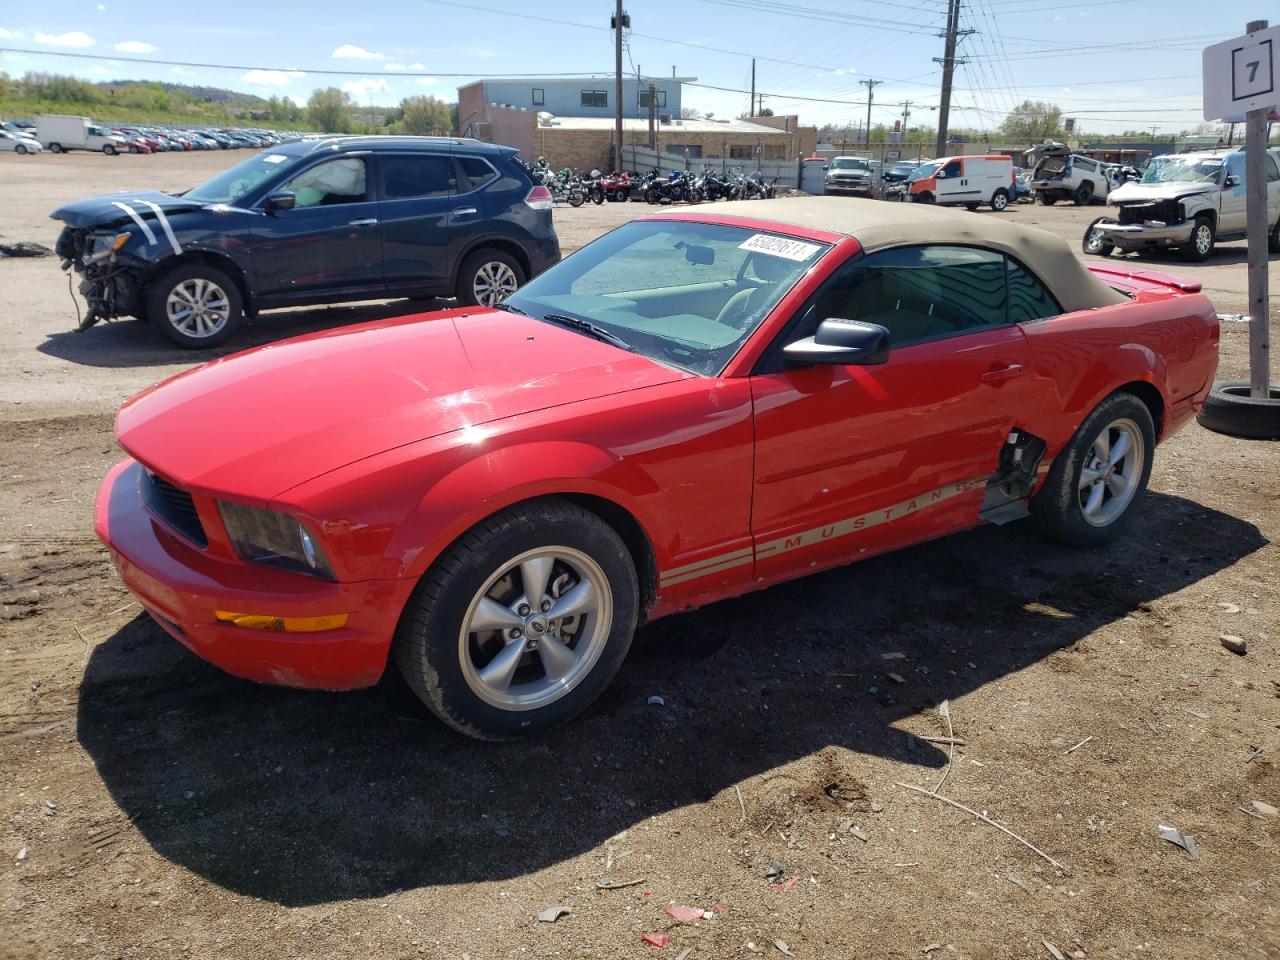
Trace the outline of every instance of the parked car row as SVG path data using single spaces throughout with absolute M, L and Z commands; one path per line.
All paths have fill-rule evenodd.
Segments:
M 82 150 L 114 155 L 125 153 L 141 154 L 170 151 L 212 150 L 268 147 L 296 138 L 297 134 L 255 129 L 223 128 L 176 128 L 136 125 L 105 125 L 81 116 L 48 114 L 37 117 L 35 121 L 19 120 L 4 121 L 0 126 L 0 151 L 34 155 L 46 149 L 53 153 Z

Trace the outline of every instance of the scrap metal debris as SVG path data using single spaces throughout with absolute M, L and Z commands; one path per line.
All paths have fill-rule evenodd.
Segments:
M 640 937 L 643 942 L 659 949 L 664 947 L 670 942 L 670 937 L 667 933 L 659 931 L 644 934 Z
M 646 878 L 642 877 L 637 879 L 615 882 L 606 876 L 598 879 L 596 883 L 597 890 L 606 890 L 619 889 L 638 885 L 644 883 Z
M 1185 834 L 1173 827 L 1161 824 L 1157 828 L 1160 836 L 1167 841 L 1183 849 L 1195 860 L 1200 860 L 1200 855 L 1195 843 L 1194 836 L 1189 834 Z
M 1257 812 L 1265 816 L 1277 816 L 1280 812 L 1276 807 L 1269 803 L 1259 800 L 1252 800 L 1252 806 Z
M 1056 960 L 1065 960 L 1065 956 L 1060 949 L 1046 939 L 1042 939 L 1042 944 L 1053 958 Z
M 555 905 L 540 911 L 537 915 L 538 922 L 555 923 L 560 917 L 571 913 L 569 906 Z
M 788 957 L 793 957 L 795 956 L 785 941 L 781 939 L 776 939 L 773 944 L 782 954 Z
M 700 908 L 687 906 L 672 906 L 666 908 L 664 912 L 678 923 L 688 924 L 705 918 L 705 911 Z

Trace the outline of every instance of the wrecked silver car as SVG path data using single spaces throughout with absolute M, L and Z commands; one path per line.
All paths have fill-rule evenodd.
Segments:
M 1191 260 L 1202 261 L 1208 258 L 1217 242 L 1242 239 L 1246 236 L 1245 153 L 1241 150 L 1166 155 L 1153 158 L 1140 181 L 1125 184 L 1109 194 L 1108 205 L 1116 207 L 1116 216 L 1097 218 L 1085 231 L 1081 249 L 1087 254 L 1106 256 L 1117 250 L 1124 253 L 1176 248 Z M 1280 162 L 1273 148 L 1264 159 L 1267 177 L 1269 245 L 1272 252 L 1280 252 Z

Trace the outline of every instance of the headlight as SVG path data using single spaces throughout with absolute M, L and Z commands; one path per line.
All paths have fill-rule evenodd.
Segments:
M 332 580 L 336 579 L 326 555 L 314 537 L 298 519 L 286 513 L 220 501 L 218 505 L 226 529 L 233 545 L 243 559 L 291 571 L 313 575 Z
M 127 243 L 133 234 L 129 230 L 116 234 L 99 234 L 92 237 L 83 254 L 83 262 L 88 263 L 99 261 L 116 252 Z

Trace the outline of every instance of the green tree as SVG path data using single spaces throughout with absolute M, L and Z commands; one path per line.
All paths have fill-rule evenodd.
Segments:
M 399 126 L 404 133 L 415 135 L 446 135 L 453 131 L 452 115 L 449 105 L 437 97 L 424 95 L 409 97 L 402 100 L 399 106 Z
M 1045 139 L 1061 139 L 1064 135 L 1061 107 L 1046 102 L 1026 100 L 1011 111 L 1001 124 L 1000 131 L 1004 138 L 1014 141 L 1041 141 Z
M 316 90 L 310 96 L 307 106 L 307 116 L 310 123 L 325 133 L 343 133 L 351 131 L 353 121 L 352 112 L 355 105 L 350 95 L 335 86 Z

